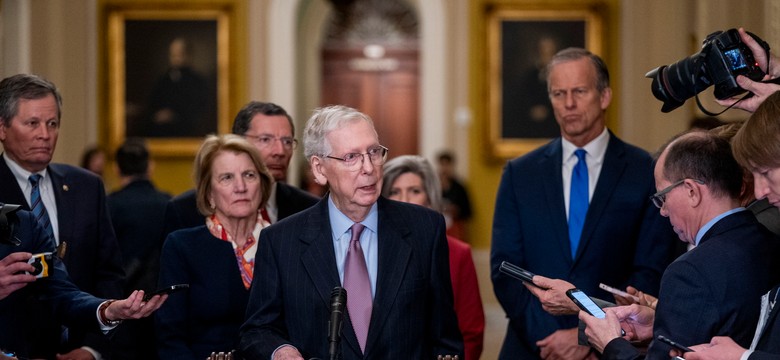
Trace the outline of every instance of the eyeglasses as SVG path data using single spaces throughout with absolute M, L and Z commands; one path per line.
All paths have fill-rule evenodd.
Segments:
M 342 157 L 336 157 L 328 155 L 324 156 L 327 158 L 342 161 L 346 168 L 351 171 L 356 171 L 361 168 L 366 155 L 367 155 L 371 163 L 376 166 L 381 166 L 386 162 L 389 149 L 383 146 L 379 145 L 371 148 L 365 153 L 350 153 L 346 154 Z
M 680 185 L 684 183 L 686 179 L 682 179 L 675 182 L 651 196 L 651 199 L 653 203 L 657 208 L 661 209 L 665 202 L 666 195 L 675 188 Z M 695 182 L 700 184 L 704 184 L 704 181 L 695 179 L 691 179 Z
M 244 137 L 250 140 L 254 143 L 260 148 L 266 148 L 273 145 L 277 140 L 280 141 L 284 149 L 288 150 L 292 150 L 296 148 L 298 143 L 297 139 L 289 137 L 284 137 L 278 138 L 274 136 L 268 135 L 258 135 L 260 136 L 244 134 Z

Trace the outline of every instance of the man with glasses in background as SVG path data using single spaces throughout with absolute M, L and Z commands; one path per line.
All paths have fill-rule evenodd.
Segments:
M 258 149 L 265 164 L 275 180 L 269 199 L 263 211 L 263 217 L 271 223 L 275 222 L 309 207 L 316 203 L 318 199 L 310 194 L 286 183 L 288 167 L 294 150 L 297 145 L 297 141 L 294 137 L 294 125 L 291 117 L 284 109 L 276 104 L 253 101 L 244 106 L 237 114 L 233 123 L 232 134 L 243 136 Z M 190 190 L 170 200 L 168 204 L 165 217 L 165 227 L 163 238 L 173 231 L 183 228 L 192 227 L 204 224 L 204 216 L 197 211 L 194 189 Z
M 305 155 L 318 182 L 330 185 L 330 194 L 314 206 L 262 231 L 260 236 L 254 278 L 245 322 L 241 329 L 240 354 L 249 359 L 285 359 L 334 358 L 331 349 L 341 354 L 341 359 L 436 359 L 438 355 L 458 355 L 463 359 L 463 345 L 454 310 L 444 218 L 440 213 L 420 206 L 388 200 L 380 196 L 382 185 L 382 165 L 386 162 L 388 149 L 381 145 L 370 117 L 344 105 L 317 109 L 307 123 L 304 133 Z M 339 341 L 330 349 L 328 328 L 333 300 L 332 290 L 340 285 L 346 290 L 346 311 Z
M 759 316 L 758 299 L 778 282 L 777 267 L 772 261 L 778 257 L 778 239 L 756 220 L 755 216 L 740 205 L 740 196 L 743 184 L 743 170 L 733 157 L 728 141 L 713 134 L 705 132 L 693 132 L 681 136 L 666 146 L 658 159 L 654 173 L 657 193 L 652 196 L 652 201 L 660 210 L 661 215 L 669 218 L 674 229 L 681 240 L 695 247 L 670 264 L 663 275 L 654 320 L 643 323 L 652 325 L 652 337 L 661 335 L 683 345 L 691 345 L 709 342 L 713 336 L 730 336 L 744 348 L 750 345 Z M 604 354 L 604 359 L 623 359 L 634 358 L 640 354 L 614 327 L 612 332 L 605 330 L 607 324 L 619 320 L 630 323 L 640 317 L 642 307 L 635 307 L 628 310 L 615 310 L 621 316 L 600 320 L 581 313 L 580 317 L 590 329 L 586 331 L 592 344 Z M 647 359 L 668 359 L 671 347 L 655 339 L 648 348 Z M 643 337 L 630 340 L 648 340 L 649 332 L 645 331 Z

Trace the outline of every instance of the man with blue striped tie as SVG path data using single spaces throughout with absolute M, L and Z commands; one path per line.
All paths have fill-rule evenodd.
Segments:
M 19 74 L 0 80 L 0 138 L 4 151 L 0 157 L 0 202 L 21 204 L 25 210 L 32 211 L 46 232 L 58 246 L 62 259 L 74 283 L 82 290 L 98 297 L 112 299 L 124 298 L 122 291 L 123 274 L 119 247 L 106 209 L 105 192 L 101 179 L 84 170 L 68 165 L 51 163 L 58 137 L 61 118 L 61 96 L 54 84 L 36 75 Z M 37 314 L 41 318 L 29 320 L 39 323 L 42 334 L 31 347 L 41 353 L 30 353 L 32 358 L 53 358 L 56 352 L 80 359 L 96 358 L 109 350 L 107 340 L 101 332 L 73 327 L 64 330 L 51 314 Z

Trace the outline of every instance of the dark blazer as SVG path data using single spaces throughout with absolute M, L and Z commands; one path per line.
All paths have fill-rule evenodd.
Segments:
M 145 179 L 136 179 L 107 197 L 109 211 L 115 232 L 122 252 L 123 266 L 127 279 L 124 289 L 125 296 L 135 290 L 142 289 L 148 293 L 156 289 L 159 270 L 161 243 L 156 235 L 163 231 L 164 212 L 171 195 L 158 191 L 150 181 Z M 156 352 L 153 317 L 127 322 L 114 331 L 112 339 L 112 359 L 154 359 Z
M 119 248 L 107 210 L 103 183 L 97 176 L 79 168 L 63 164 L 50 164 L 47 169 L 52 181 L 57 210 L 60 240 L 67 243 L 67 250 L 63 259 L 72 280 L 82 290 L 100 298 L 121 299 L 124 276 Z M 19 204 L 26 210 L 30 210 L 20 187 L 4 160 L 0 158 L 0 202 Z M 85 345 L 90 345 L 102 353 L 106 350 L 103 335 L 98 333 L 86 334 L 83 329 L 71 328 L 69 332 L 69 344 L 62 351 Z
M 204 224 L 204 216 L 199 213 L 196 203 L 196 191 L 191 189 L 171 199 L 167 206 L 165 217 L 165 221 L 163 238 L 175 230 L 197 226 Z M 280 220 L 314 205 L 319 199 L 311 194 L 302 190 L 282 182 L 276 182 L 276 203 L 278 207 L 278 220 Z
M 543 310 L 539 301 L 516 280 L 498 272 L 501 261 L 508 261 L 539 275 L 566 280 L 593 297 L 612 299 L 612 295 L 598 288 L 599 283 L 617 287 L 631 285 L 651 294 L 657 294 L 662 272 L 673 258 L 673 249 L 677 239 L 668 220 L 662 217 L 648 198 L 655 192 L 653 173 L 653 161 L 647 152 L 625 143 L 611 133 L 600 175 L 586 217 L 581 240 L 575 259 L 571 257 L 562 181 L 562 145 L 560 137 L 526 155 L 507 163 L 498 190 L 494 217 L 491 256 L 491 269 L 494 291 L 509 319 L 507 334 L 500 355 L 502 359 L 539 358 L 539 348 L 534 344 L 557 330 L 577 327 L 577 316 L 552 316 Z
M 32 340 L 41 335 L 39 324 L 31 321 L 32 315 L 42 313 L 51 314 L 70 326 L 78 325 L 83 328 L 95 330 L 99 330 L 96 311 L 102 300 L 82 292 L 72 283 L 62 262 L 55 255 L 49 277 L 40 279 L 14 292 L 0 302 L 0 348 L 14 352 L 21 358 L 27 358 L 32 350 L 37 350 L 37 356 L 54 358 L 53 348 L 47 353 L 33 347 Z M 18 247 L 8 243 L 0 242 L 0 260 L 12 253 L 19 252 L 41 253 L 54 251 L 54 244 L 34 218 L 30 212 L 21 210 L 16 213 L 19 219 L 19 224 L 15 230 L 16 238 L 22 242 Z
M 203 224 L 198 227 L 179 230 L 169 235 L 163 246 L 159 281 L 160 287 L 185 283 L 190 285 L 188 290 L 172 294 L 166 302 L 155 314 L 155 320 L 158 343 L 158 352 L 160 359 L 204 359 L 214 352 L 227 352 L 237 348 L 239 328 L 243 322 L 249 294 L 249 290 L 244 287 L 234 251 L 230 243 L 213 237 Z
M 378 269 L 376 290 L 365 355 L 361 353 L 349 316 L 345 316 L 340 346 L 342 359 L 435 359 L 437 355 L 463 355 L 463 345 L 453 307 L 444 220 L 441 214 L 422 207 L 380 198 L 378 202 Z M 267 359 L 281 344 L 293 344 L 305 358 L 316 357 L 326 358 L 328 354 L 328 329 L 331 290 L 340 284 L 335 257 L 326 196 L 316 205 L 267 228 L 261 233 L 254 279 L 246 321 L 242 327 L 240 348 L 247 359 Z
M 723 218 L 704 234 L 698 246 L 680 257 L 669 266 L 663 275 L 654 324 L 654 336 L 663 335 L 685 345 L 708 343 L 713 336 L 729 336 L 745 348 L 749 347 L 753 339 L 760 311 L 760 297 L 779 281 L 777 277 L 778 241 L 776 236 L 759 223 L 750 211 L 742 211 Z M 668 345 L 655 341 L 648 348 L 648 358 L 666 356 L 670 349 Z

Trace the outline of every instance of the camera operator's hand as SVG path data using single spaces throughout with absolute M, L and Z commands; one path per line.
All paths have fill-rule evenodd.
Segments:
M 753 96 L 741 101 L 737 101 L 743 96 L 734 97 L 722 100 L 715 100 L 721 105 L 726 107 L 731 106 L 753 113 L 761 103 L 770 95 L 780 89 L 780 85 L 753 81 L 745 76 L 740 75 L 735 79 L 741 88 L 753 93 Z M 769 55 L 743 28 L 739 28 L 738 31 L 742 40 L 750 49 L 756 61 L 761 69 L 768 72 L 767 76 L 762 81 L 768 81 L 780 77 L 780 58 L 770 52 Z
M 157 295 L 145 302 L 143 300 L 144 295 L 143 291 L 136 290 L 126 299 L 112 302 L 105 310 L 105 320 L 111 321 L 131 319 L 138 319 L 146 317 L 150 315 L 159 308 L 167 299 L 169 295 Z
M 716 100 L 720 105 L 728 107 L 733 104 L 735 109 L 736 108 L 753 113 L 764 100 L 775 92 L 780 90 L 780 85 L 772 83 L 755 82 L 745 76 L 739 75 L 736 79 L 740 87 L 752 93 L 754 95 L 739 102 L 743 95 L 722 100 Z M 769 80 L 769 75 L 764 80 Z
M 748 34 L 741 26 L 738 30 L 742 41 L 748 46 L 753 54 L 754 58 L 762 70 L 767 71 L 771 80 L 780 76 L 780 59 L 769 51 L 769 58 L 767 58 L 767 52 L 757 43 L 755 39 Z
M 36 269 L 26 262 L 32 257 L 32 253 L 22 252 L 16 253 L 11 253 L 0 261 L 0 300 L 8 296 L 12 293 L 22 288 L 28 284 L 36 280 L 35 276 L 29 274 L 24 272 L 31 272 Z

